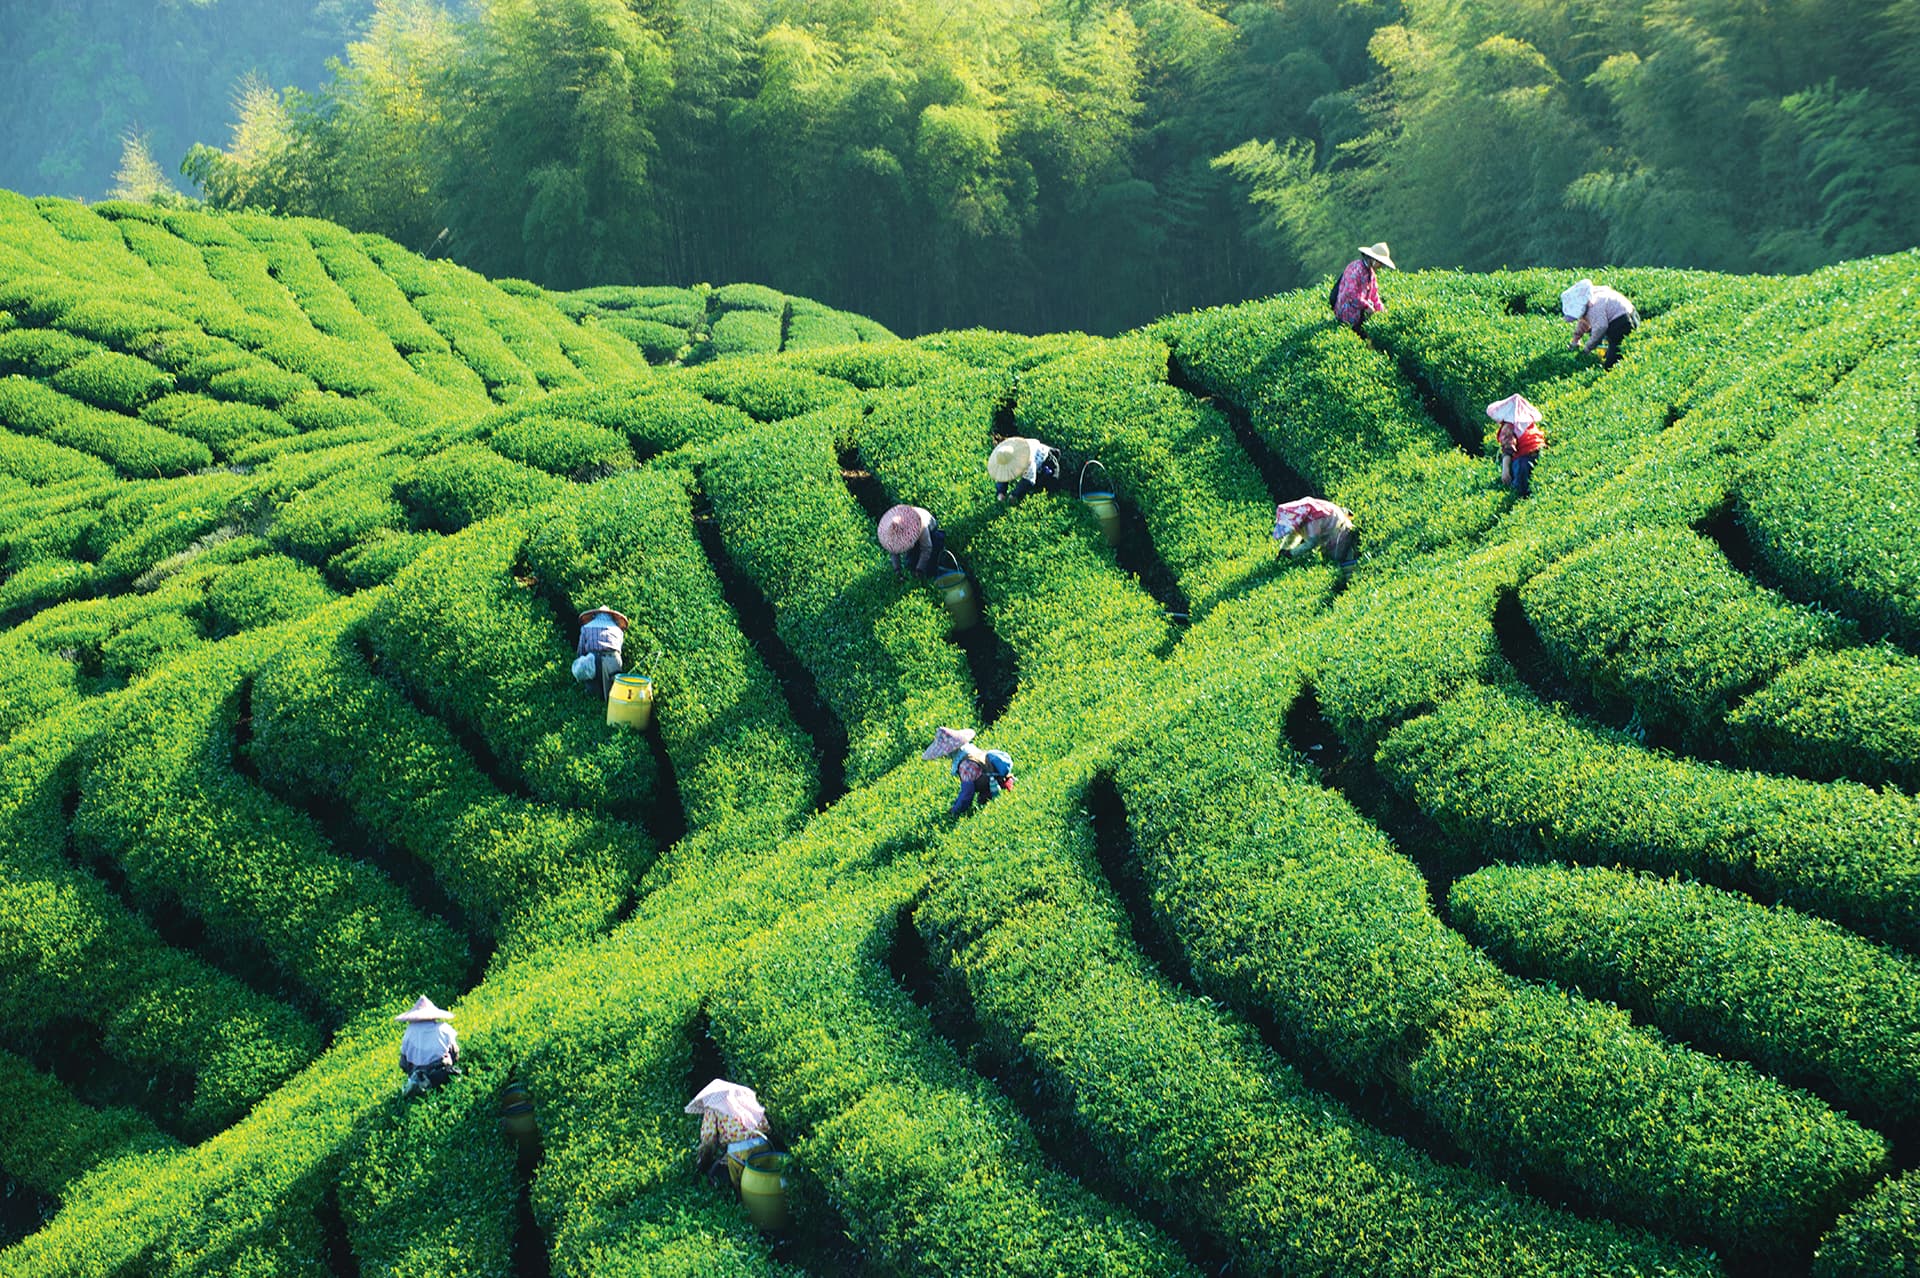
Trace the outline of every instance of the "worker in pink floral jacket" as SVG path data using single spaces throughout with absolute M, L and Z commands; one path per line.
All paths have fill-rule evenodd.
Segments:
M 1375 271 L 1376 265 L 1396 270 L 1385 241 L 1358 249 L 1361 256 L 1348 265 L 1334 288 L 1330 301 L 1336 320 L 1360 333 L 1370 315 L 1385 310 L 1379 296 Z

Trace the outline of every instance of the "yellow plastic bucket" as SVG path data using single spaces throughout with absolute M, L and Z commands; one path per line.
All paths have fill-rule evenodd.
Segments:
M 788 1177 L 793 1161 L 791 1154 L 768 1150 L 750 1155 L 742 1172 L 739 1187 L 742 1201 L 755 1225 L 764 1233 L 785 1233 L 791 1226 L 791 1216 L 787 1200 Z
M 1082 495 L 1082 500 L 1099 521 L 1105 541 L 1109 546 L 1116 547 L 1120 544 L 1121 536 L 1120 521 L 1116 495 L 1111 492 L 1090 492 Z
M 655 694 L 653 680 L 646 676 L 621 674 L 616 675 L 608 698 L 606 720 L 608 725 L 644 730 L 650 722 Z
M 979 621 L 979 604 L 973 585 L 955 559 L 955 566 L 935 576 L 931 583 L 939 593 L 955 631 L 963 631 L 972 628 Z
M 1116 494 L 1111 488 L 1089 491 L 1084 487 L 1088 468 L 1099 467 L 1105 476 L 1105 467 L 1097 459 L 1088 461 L 1083 467 L 1080 476 L 1080 499 L 1099 521 L 1104 539 L 1110 547 L 1119 547 L 1121 539 L 1121 528 Z
M 766 1138 L 757 1136 L 729 1143 L 726 1148 L 726 1161 L 732 1184 L 737 1190 L 740 1186 L 746 1162 L 749 1157 L 770 1148 L 770 1143 Z

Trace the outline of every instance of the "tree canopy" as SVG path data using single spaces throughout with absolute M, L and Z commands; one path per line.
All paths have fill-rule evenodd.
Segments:
M 928 0 L 467 0 L 382 0 L 318 92 L 244 93 L 230 144 L 196 148 L 185 167 L 213 204 L 322 215 L 453 256 L 476 269 L 556 286 L 751 278 L 872 315 L 904 333 L 961 325 L 1112 331 L 1164 313 L 1308 283 L 1381 237 L 1407 265 L 1468 267 L 1595 262 L 1785 271 L 1906 246 L 1920 238 L 1920 7 L 1912 0 Z

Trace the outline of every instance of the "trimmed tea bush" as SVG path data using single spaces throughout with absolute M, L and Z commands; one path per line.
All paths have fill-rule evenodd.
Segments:
M 1783 767 L 1820 779 L 1849 778 L 1876 785 L 1895 784 L 1910 793 L 1920 792 L 1920 661 L 1885 645 L 1816 654 L 1788 669 L 1742 703 L 1727 721 L 1735 744 L 1745 758 L 1763 766 Z
M 1677 1036 L 1751 1060 L 1781 1077 L 1816 1081 L 1855 1111 L 1909 1123 L 1920 1109 L 1910 1082 L 1920 1071 L 1920 1046 L 1909 1029 L 1920 1022 L 1920 966 L 1824 922 L 1698 884 L 1598 868 L 1496 866 L 1459 880 L 1449 893 L 1452 917 L 1468 936 L 1504 963 L 1619 1002 Z
M 1643 721 L 1673 724 L 1697 747 L 1713 741 L 1732 702 L 1815 650 L 1834 647 L 1851 637 L 1851 628 L 1832 616 L 1798 608 L 1738 575 L 1715 546 L 1687 530 L 1639 529 L 1597 541 L 1552 565 L 1521 588 L 1519 601 L 1550 654 L 1569 676 L 1585 681 L 1601 701 L 1629 700 Z
M 1487 688 L 1467 692 L 1389 735 L 1377 754 L 1379 768 L 1457 840 L 1473 841 L 1495 855 L 1628 865 L 1752 890 L 1910 949 L 1920 948 L 1920 802 L 1842 782 L 1825 785 L 1727 770 L 1653 754 L 1627 740 L 1583 727 L 1521 693 Z

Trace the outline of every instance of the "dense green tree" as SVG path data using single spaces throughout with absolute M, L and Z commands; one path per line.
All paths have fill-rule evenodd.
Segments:
M 907 333 L 960 324 L 1110 331 L 1165 313 L 1309 282 L 1347 261 L 1355 244 L 1385 238 L 1409 266 L 1628 263 L 1794 271 L 1920 239 L 1920 0 L 666 0 L 382 0 L 319 92 L 245 90 L 229 145 L 194 150 L 187 169 L 211 202 L 326 215 L 497 272 L 553 284 L 754 279 L 870 314 Z

